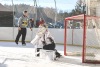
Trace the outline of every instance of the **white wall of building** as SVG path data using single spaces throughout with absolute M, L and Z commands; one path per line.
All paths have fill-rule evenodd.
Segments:
M 6 27 L 0 27 L 0 40 L 15 40 L 16 37 L 18 32 L 18 28 Z M 87 32 L 87 40 L 86 38 L 87 45 L 99 45 L 99 40 L 98 40 L 100 36 L 99 37 L 100 33 L 98 36 L 97 33 L 95 32 L 98 32 L 94 29 L 88 29 Z M 64 29 L 49 29 L 49 30 L 54 38 L 56 43 L 64 43 Z M 80 45 L 84 44 L 83 43 L 82 40 L 83 42 L 83 30 L 81 29 L 74 29 L 73 32 L 73 44 Z M 37 30 L 37 28 L 33 28 L 33 31 L 31 31 L 28 27 L 27 32 L 26 41 L 30 41 L 35 37 Z M 68 29 L 67 42 L 68 44 L 72 44 L 72 29 Z M 100 32 L 99 30 L 98 34 Z M 21 38 L 20 39 L 21 41 Z
M 100 4 L 98 4 L 98 6 L 96 8 L 96 16 L 99 16 L 100 18 Z

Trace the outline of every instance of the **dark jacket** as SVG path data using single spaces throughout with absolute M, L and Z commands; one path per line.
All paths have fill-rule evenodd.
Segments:
M 44 44 L 43 49 L 50 50 L 55 50 L 55 44 L 53 39 L 49 37 L 49 41 L 50 39 L 51 44 L 47 44 L 44 40 L 43 44 L 43 46 Z

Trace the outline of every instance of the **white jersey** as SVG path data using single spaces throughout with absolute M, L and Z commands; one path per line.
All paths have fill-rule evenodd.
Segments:
M 40 25 L 38 31 L 36 35 L 40 36 L 41 37 L 44 35 L 47 29 L 46 27 Z
M 34 45 L 35 45 L 35 47 L 39 48 L 43 48 L 43 45 L 41 41 L 43 40 L 41 40 L 43 36 L 46 32 L 47 28 L 43 26 L 40 25 L 37 33 L 36 34 L 35 38 L 30 42 Z
M 42 40 L 43 42 L 44 40 L 44 36 L 45 35 L 45 39 L 46 41 L 47 37 L 52 37 L 50 38 L 54 39 L 51 34 L 47 29 L 45 33 L 46 34 L 42 35 L 43 36 L 36 35 L 35 37 L 31 42 L 35 47 L 36 48 L 43 48 Z

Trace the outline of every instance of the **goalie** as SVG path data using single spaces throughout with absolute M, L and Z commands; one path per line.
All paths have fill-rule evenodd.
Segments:
M 39 52 L 41 50 L 39 49 L 51 50 L 55 50 L 56 54 L 55 52 L 57 58 L 58 56 L 60 59 L 61 54 L 60 56 L 60 52 L 59 54 L 55 48 L 55 44 L 52 36 L 51 35 L 51 34 L 48 30 L 46 24 L 42 23 L 39 25 L 39 29 L 35 37 L 31 42 L 34 46 L 35 45 L 36 50 L 35 48 L 36 52 Z M 39 56 L 39 54 L 39 53 L 35 55 L 38 56 Z

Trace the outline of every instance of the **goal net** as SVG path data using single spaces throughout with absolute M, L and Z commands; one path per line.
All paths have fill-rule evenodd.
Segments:
M 66 18 L 65 19 L 65 23 L 64 38 L 64 54 L 67 55 L 76 55 L 80 56 L 78 55 L 82 56 L 82 62 L 91 63 L 100 63 L 100 58 L 99 60 L 100 56 L 100 31 L 99 27 L 100 29 L 100 25 L 99 21 L 100 23 L 100 18 L 95 16 L 88 16 L 83 14 L 81 15 L 74 16 Z

